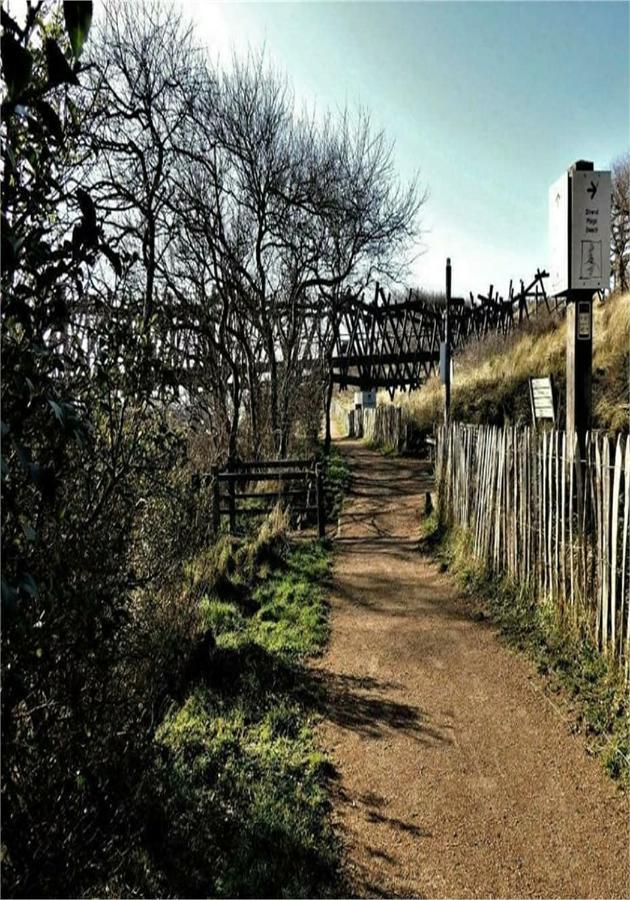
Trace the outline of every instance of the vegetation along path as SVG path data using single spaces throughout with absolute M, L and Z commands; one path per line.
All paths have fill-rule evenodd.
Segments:
M 431 486 L 426 462 L 384 457 L 356 442 L 342 442 L 353 471 L 353 488 L 340 521 L 332 594 L 332 636 L 327 654 L 315 664 L 325 692 L 323 738 L 338 772 L 334 817 L 345 847 L 346 873 L 353 891 L 359 896 L 543 896 L 548 897 L 629 896 L 627 799 L 585 751 L 583 739 L 572 735 L 561 712 L 543 692 L 533 665 L 500 642 L 492 628 L 470 616 L 454 582 L 418 549 L 420 497 Z

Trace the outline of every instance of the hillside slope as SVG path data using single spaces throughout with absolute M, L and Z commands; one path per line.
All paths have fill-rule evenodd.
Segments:
M 457 420 L 482 424 L 531 424 L 528 378 L 534 376 L 552 375 L 557 400 L 560 425 L 564 422 L 566 324 L 564 318 L 546 315 L 539 317 L 508 336 L 490 335 L 485 339 L 472 345 L 454 360 L 454 379 L 452 387 L 452 417 Z M 603 303 L 595 302 L 593 316 L 594 344 L 593 375 L 593 427 L 611 432 L 629 431 L 630 421 L 630 293 L 609 298 Z M 437 377 L 432 377 L 419 390 L 397 396 L 396 403 L 403 406 L 421 432 L 431 431 L 435 422 L 440 422 L 443 414 L 443 389 Z

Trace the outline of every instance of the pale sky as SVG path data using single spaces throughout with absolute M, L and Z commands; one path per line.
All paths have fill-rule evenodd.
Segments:
M 209 2 L 205 0 L 174 0 L 195 23 L 197 41 L 227 63 L 233 50 L 239 55 L 264 44 L 270 62 L 286 72 L 298 102 L 320 109 L 363 106 L 371 111 L 374 124 L 395 141 L 395 157 L 400 177 L 409 180 L 417 170 L 431 195 L 423 211 L 425 253 L 415 263 L 412 281 L 427 289 L 443 289 L 445 258 L 452 257 L 454 294 L 485 291 L 491 281 L 505 294 L 510 278 L 529 278 L 538 266 L 547 267 L 547 193 L 549 185 L 576 159 L 590 159 L 597 168 L 608 169 L 612 159 L 630 147 L 630 4 L 623 2 L 303 2 Z

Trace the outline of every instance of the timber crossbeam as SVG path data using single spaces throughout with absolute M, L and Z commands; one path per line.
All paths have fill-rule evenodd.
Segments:
M 416 388 L 437 371 L 440 357 L 440 345 L 445 339 L 445 306 L 438 300 L 426 299 L 411 290 L 405 300 L 394 300 L 376 283 L 373 301 L 369 302 L 362 297 L 348 297 L 340 314 L 340 326 L 332 357 L 332 381 L 343 388 L 353 386 L 366 389 L 382 387 L 387 388 L 392 396 L 397 389 Z M 544 281 L 549 276 L 545 270 L 537 269 L 535 276 L 527 285 L 521 280 L 520 291 L 516 292 L 511 281 L 507 298 L 501 297 L 490 284 L 487 295 L 470 296 L 469 301 L 461 297 L 451 299 L 449 318 L 451 350 L 457 352 L 471 340 L 481 338 L 491 332 L 507 333 L 532 314 L 544 309 L 551 312 L 558 307 L 558 301 L 547 298 Z

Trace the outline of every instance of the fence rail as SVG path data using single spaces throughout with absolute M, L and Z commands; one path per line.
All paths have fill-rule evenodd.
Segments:
M 452 424 L 438 428 L 436 462 L 440 514 L 471 533 L 475 555 L 498 573 L 505 573 L 536 590 L 539 597 L 549 599 L 563 616 L 586 628 L 602 652 L 623 662 L 628 674 L 630 658 L 630 438 L 619 435 L 615 441 L 594 433 L 587 436 L 582 458 L 576 437 L 560 431 L 538 432 L 533 430 Z

